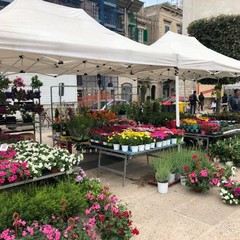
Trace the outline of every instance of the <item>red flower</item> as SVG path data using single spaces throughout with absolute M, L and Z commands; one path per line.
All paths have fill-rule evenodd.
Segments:
M 224 169 L 220 168 L 219 167 L 218 172 L 223 174 L 224 173 Z
M 119 231 L 118 232 L 121 234 L 123 234 L 123 229 L 121 228 L 117 230 Z
M 136 227 L 130 232 L 133 234 L 138 235 L 139 233 L 138 229 Z
M 184 166 L 183 168 L 184 172 L 187 172 L 189 170 L 189 166 Z
M 192 157 L 192 159 L 197 159 L 198 157 L 195 153 Z
M 99 219 L 102 223 L 105 219 L 105 216 L 101 213 L 99 215 Z
M 124 217 L 129 218 L 130 215 L 128 211 L 126 211 L 122 213 L 122 217 L 123 215 Z

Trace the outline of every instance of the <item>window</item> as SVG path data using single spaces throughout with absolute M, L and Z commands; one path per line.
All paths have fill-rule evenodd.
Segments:
M 141 43 L 143 43 L 143 32 L 144 30 L 139 28 L 138 33 L 138 41 Z
M 171 23 L 167 21 L 164 21 L 164 29 L 165 33 L 166 33 L 171 30 Z
M 128 83 L 124 83 L 123 85 L 122 83 L 121 90 L 121 98 L 126 100 L 128 101 L 132 101 L 132 84 Z
M 177 25 L 177 32 L 178 34 L 182 34 L 182 25 Z

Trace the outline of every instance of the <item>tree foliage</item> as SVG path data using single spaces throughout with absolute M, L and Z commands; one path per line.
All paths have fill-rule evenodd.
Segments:
M 211 49 L 215 51 L 223 54 L 227 56 L 235 59 L 240 60 L 240 33 L 239 29 L 240 23 L 240 15 L 220 15 L 216 17 L 206 18 L 194 21 L 189 25 L 188 29 L 188 33 L 198 39 L 202 44 Z M 239 78 L 224 78 L 219 80 L 219 84 L 231 84 L 236 82 L 240 80 Z M 212 84 L 211 80 L 208 81 L 204 81 L 204 83 Z

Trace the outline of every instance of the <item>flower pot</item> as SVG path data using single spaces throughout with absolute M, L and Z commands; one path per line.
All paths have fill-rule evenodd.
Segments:
M 61 136 L 61 132 L 56 132 L 55 135 L 56 137 L 60 137 Z
M 162 147 L 168 146 L 167 145 L 167 140 L 163 140 L 162 143 Z
M 121 145 L 121 148 L 123 152 L 127 152 L 129 147 L 128 145 Z
M 139 149 L 138 148 L 140 147 L 136 146 L 131 146 L 131 151 L 134 152 L 138 152 Z
M 180 180 L 180 173 L 175 173 L 175 178 L 176 180 Z
M 182 176 L 181 174 L 180 179 L 180 184 L 183 186 L 187 185 L 186 184 L 186 180 L 185 176 Z
M 175 180 L 175 173 L 172 173 L 170 174 L 169 183 L 173 183 Z
M 167 146 L 171 145 L 171 140 L 169 139 L 165 140 L 167 141 L 166 143 L 166 147 Z
M 150 144 L 150 148 L 153 148 L 151 149 L 155 148 L 156 143 L 154 142 Z
M 172 138 L 171 140 L 171 144 L 177 144 L 177 138 Z
M 156 141 L 156 147 L 160 147 L 158 148 L 162 147 L 163 143 L 162 141 L 158 141 L 157 143 Z
M 151 144 L 145 144 L 145 150 L 150 150 Z
M 145 145 L 142 144 L 142 145 L 137 146 L 140 148 L 137 150 L 141 151 L 144 151 L 145 149 Z
M 164 183 L 157 182 L 159 183 L 157 183 L 158 185 L 158 192 L 162 194 L 169 192 L 168 191 L 168 182 Z
M 107 142 L 103 142 L 104 147 L 105 146 L 109 144 Z
M 120 150 L 120 144 L 113 144 L 113 149 L 116 150 Z

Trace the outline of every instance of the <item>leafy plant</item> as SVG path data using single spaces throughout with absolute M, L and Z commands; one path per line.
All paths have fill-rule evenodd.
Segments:
M 43 84 L 39 79 L 37 75 L 36 75 L 32 77 L 31 80 L 31 85 L 33 89 L 36 89 L 41 87 L 42 85 L 43 87 Z
M 90 117 L 86 116 L 82 114 L 75 114 L 75 115 L 70 118 L 70 119 L 66 121 L 67 128 L 70 134 L 70 136 L 76 140 L 83 140 L 88 138 L 88 134 L 91 129 L 94 125 L 94 120 Z
M 162 158 L 162 156 L 159 156 L 152 161 L 152 166 L 155 172 L 155 176 L 157 181 L 160 182 L 165 183 L 163 182 L 168 182 L 170 177 L 172 166 L 172 161 L 168 161 L 167 159 Z

